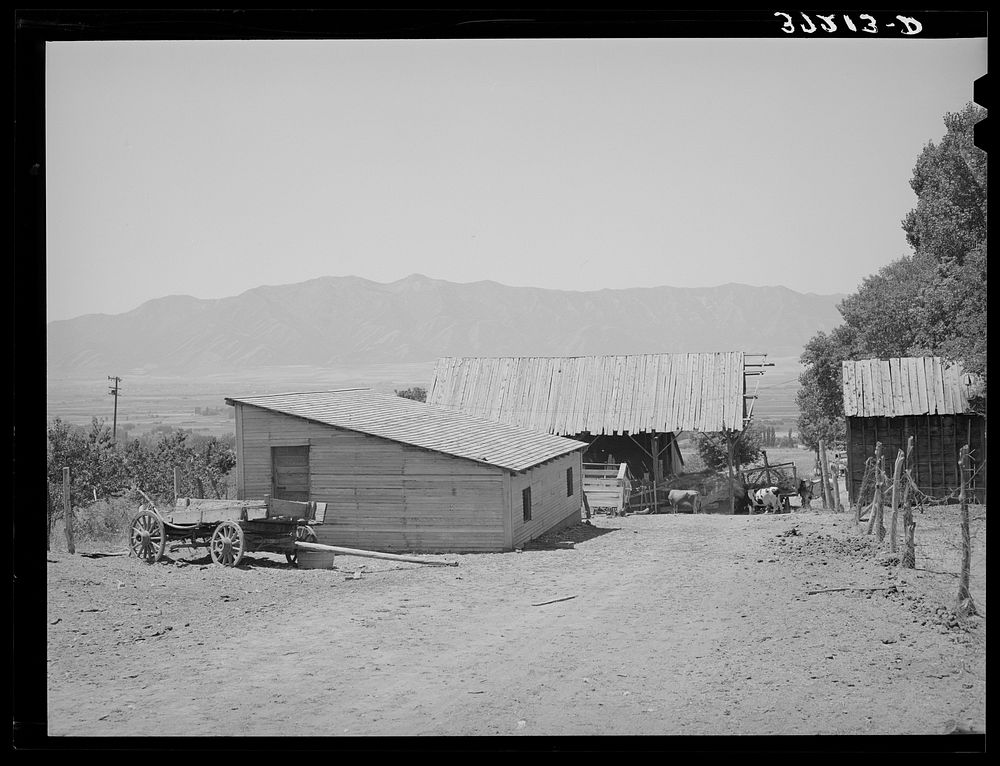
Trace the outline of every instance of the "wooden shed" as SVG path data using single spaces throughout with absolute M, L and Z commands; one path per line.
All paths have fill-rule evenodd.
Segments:
M 635 477 L 649 476 L 659 485 L 665 477 L 682 472 L 683 459 L 677 445 L 677 435 L 683 431 L 733 434 L 742 432 L 749 420 L 745 376 L 762 372 L 764 355 L 748 355 L 741 352 L 722 352 L 561 357 L 450 357 L 438 359 L 427 401 L 488 420 L 586 441 L 588 446 L 584 459 L 586 464 L 626 461 Z M 761 357 L 761 363 L 748 363 L 748 356 Z
M 324 523 L 315 528 L 320 543 L 383 551 L 462 552 L 511 550 L 544 533 L 580 521 L 582 500 L 582 453 L 585 443 L 512 425 L 500 425 L 448 409 L 362 388 L 335 391 L 226 398 L 236 411 L 237 482 L 240 499 L 270 497 L 327 503 Z
M 967 443 L 970 447 L 971 485 L 970 502 L 986 502 L 986 431 L 985 418 L 969 409 L 970 390 L 976 380 L 957 365 L 948 365 L 939 357 L 908 358 L 850 360 L 842 363 L 844 412 L 846 417 L 847 485 L 851 501 L 855 502 L 863 480 L 866 459 L 874 454 L 876 443 L 881 441 L 889 472 L 899 449 L 905 451 L 909 437 L 914 436 L 913 460 L 915 481 L 920 490 L 930 496 L 941 498 L 956 494 L 961 480 L 958 463 L 960 448 Z

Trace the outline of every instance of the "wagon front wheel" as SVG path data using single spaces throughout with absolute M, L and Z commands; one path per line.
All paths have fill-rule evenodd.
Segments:
M 301 525 L 296 528 L 295 537 L 296 541 L 317 543 L 318 539 L 313 529 L 307 525 Z M 297 556 L 298 550 L 294 549 L 292 553 L 286 553 L 286 560 L 291 564 L 297 564 Z
M 129 525 L 129 547 L 130 553 L 150 564 L 160 561 L 164 553 L 166 538 L 164 526 L 161 518 L 153 511 L 143 508 L 132 519 Z
M 217 564 L 224 566 L 235 567 L 241 562 L 246 548 L 245 537 L 242 529 L 237 522 L 227 521 L 218 525 L 212 535 L 210 543 L 210 551 L 212 560 Z

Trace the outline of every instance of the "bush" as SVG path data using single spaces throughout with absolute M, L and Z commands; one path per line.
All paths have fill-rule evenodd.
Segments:
M 396 395 L 400 397 L 422 402 L 426 402 L 427 390 L 421 387 L 414 387 L 403 390 L 395 390 Z
M 57 418 L 48 426 L 47 457 L 48 491 L 47 513 L 49 531 L 55 521 L 63 516 L 63 468 L 70 469 L 70 500 L 74 509 L 74 532 L 82 536 L 104 541 L 122 531 L 144 497 L 136 490 L 142 490 L 160 507 L 172 506 L 174 490 L 174 468 L 178 469 L 178 493 L 182 496 L 226 498 L 231 495 L 235 462 L 234 437 L 220 438 L 194 435 L 187 431 L 166 426 L 122 445 L 114 442 L 104 421 L 94 418 L 89 429 L 68 424 Z
M 728 458 L 725 440 L 721 435 L 716 434 L 710 435 L 702 434 L 697 437 L 698 453 L 704 465 L 709 469 L 715 471 L 723 471 L 728 469 Z M 753 463 L 760 457 L 762 437 L 760 431 L 753 426 L 749 426 L 741 439 L 736 443 L 733 456 L 734 470 L 738 470 L 741 466 Z

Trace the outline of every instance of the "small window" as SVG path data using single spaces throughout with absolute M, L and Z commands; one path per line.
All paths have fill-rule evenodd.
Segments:
M 531 520 L 531 488 L 527 487 L 522 492 L 523 521 L 527 522 Z
M 573 476 L 573 471 L 572 467 L 568 467 L 566 473 L 566 477 L 567 497 L 571 497 L 574 493 Z

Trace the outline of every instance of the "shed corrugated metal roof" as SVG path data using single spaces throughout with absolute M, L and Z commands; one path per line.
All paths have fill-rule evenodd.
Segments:
M 507 423 L 553 434 L 616 434 L 620 433 L 742 430 L 744 423 L 744 352 L 723 352 L 719 353 L 617 355 L 566 357 L 447 357 L 438 360 L 428 402 L 501 423 Z
M 225 398 L 228 404 L 244 404 L 340 428 L 359 432 L 514 471 L 522 471 L 562 455 L 587 447 L 587 443 L 509 425 L 496 423 L 445 408 L 365 389 L 344 389 L 335 391 L 280 394 Z
M 969 390 L 974 382 L 974 376 L 964 372 L 960 365 L 945 363 L 941 357 L 848 360 L 842 363 L 844 412 L 846 417 L 889 417 L 930 414 L 961 414 L 969 409 Z

